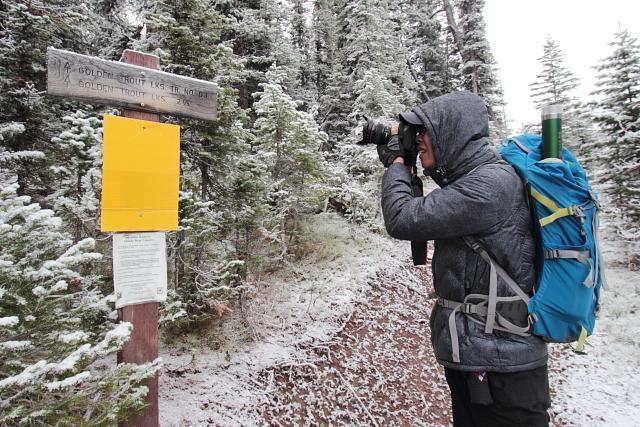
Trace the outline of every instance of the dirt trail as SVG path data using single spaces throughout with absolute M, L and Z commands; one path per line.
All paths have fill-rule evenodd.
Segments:
M 389 426 L 450 425 L 450 402 L 442 368 L 437 364 L 431 349 L 428 321 L 430 311 L 435 301 L 427 295 L 432 292 L 431 279 L 426 270 L 406 266 L 421 280 L 410 283 L 398 283 L 383 274 L 372 279 L 369 296 L 358 305 L 331 343 L 305 343 L 299 363 L 288 363 L 261 372 L 260 381 L 265 384 L 268 400 L 259 407 L 265 423 L 276 426 L 353 425 Z
M 245 316 L 236 315 L 226 319 L 218 335 L 185 341 L 184 345 L 164 349 L 165 372 L 161 377 L 161 410 L 163 426 L 316 426 L 451 426 L 450 399 L 442 368 L 433 357 L 428 321 L 435 299 L 429 296 L 433 291 L 430 267 L 414 268 L 403 254 L 390 254 L 383 242 L 377 242 L 375 254 L 386 253 L 388 258 L 384 265 L 354 245 L 347 262 L 337 258 L 330 264 L 304 265 L 304 276 L 287 275 L 258 291 Z M 564 353 L 553 352 L 551 368 L 558 383 L 565 377 L 564 366 L 552 366 Z M 553 416 L 554 425 L 575 425 Z M 253 339 L 248 340 L 246 331 L 259 331 Z M 552 399 L 562 401 L 554 392 L 552 383 Z M 357 275 L 367 268 L 366 275 Z M 363 282 L 354 284 L 359 276 Z M 363 261 L 354 266 L 354 260 Z

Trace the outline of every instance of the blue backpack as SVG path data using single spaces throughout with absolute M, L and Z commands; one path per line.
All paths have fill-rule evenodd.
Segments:
M 584 170 L 570 151 L 563 147 L 563 159 L 541 159 L 542 144 L 540 135 L 526 134 L 506 139 L 498 151 L 504 160 L 513 166 L 525 184 L 534 221 L 534 234 L 537 250 L 537 277 L 533 296 L 526 295 L 508 275 L 473 238 L 465 238 L 466 242 L 491 265 L 493 280 L 498 274 L 527 306 L 529 323 L 524 330 L 550 342 L 577 342 L 576 351 L 582 352 L 586 337 L 592 334 L 601 291 L 606 282 L 603 265 L 598 245 L 598 202 L 591 189 Z M 513 326 L 496 312 L 495 306 L 507 298 L 495 297 L 495 289 L 490 289 L 490 295 L 484 300 L 487 328 L 522 334 L 524 329 Z M 502 327 L 496 329 L 493 322 Z

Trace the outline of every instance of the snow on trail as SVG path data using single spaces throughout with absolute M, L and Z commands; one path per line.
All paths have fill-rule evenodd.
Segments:
M 301 346 L 329 341 L 353 311 L 354 304 L 363 299 L 369 286 L 368 282 L 376 273 L 391 268 L 405 269 L 402 265 L 410 256 L 409 243 L 395 241 L 384 236 L 368 232 L 333 214 L 324 214 L 319 216 L 314 228 L 318 241 L 323 242 L 309 258 L 294 265 L 295 269 L 272 276 L 267 281 L 257 283 L 255 292 L 247 301 L 243 310 L 224 320 L 220 334 L 223 344 L 214 350 L 204 342 L 196 342 L 192 339 L 184 346 L 160 350 L 166 369 L 160 377 L 160 403 L 161 425 L 166 426 L 216 425 L 227 426 L 254 425 L 262 423 L 258 411 L 259 405 L 268 399 L 257 377 L 262 370 L 278 365 L 303 363 L 307 355 L 300 351 Z
M 434 300 L 428 296 L 431 277 L 426 269 L 411 267 L 409 245 L 361 229 L 332 214 L 324 214 L 318 219 L 314 229 L 321 244 L 312 255 L 289 270 L 258 283 L 241 310 L 225 318 L 216 339 L 191 337 L 183 345 L 161 350 L 166 369 L 160 378 L 160 413 L 162 426 L 347 425 L 392 425 L 445 426 L 450 424 L 450 405 L 447 387 L 440 368 L 434 360 L 429 341 L 428 317 Z M 551 345 L 550 376 L 553 424 L 565 426 L 632 426 L 640 419 L 640 275 L 618 265 L 608 269 L 609 289 L 604 295 L 595 335 L 588 339 L 587 355 L 575 355 L 567 345 Z M 609 259 L 615 259 L 616 249 L 608 245 Z
M 427 318 L 435 300 L 427 296 L 426 287 L 427 280 L 419 280 L 408 266 L 406 271 L 398 271 L 390 277 L 386 272 L 372 279 L 367 300 L 360 303 L 344 327 L 330 342 L 306 347 L 309 363 L 275 367 L 264 372 L 260 379 L 269 391 L 269 399 L 261 406 L 267 425 L 306 426 L 331 425 L 412 426 L 450 425 L 450 402 L 442 368 L 437 363 L 431 350 Z

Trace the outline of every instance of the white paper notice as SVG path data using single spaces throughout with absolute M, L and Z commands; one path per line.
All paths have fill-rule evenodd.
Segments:
M 166 243 L 164 232 L 146 232 L 144 233 L 117 233 L 113 235 L 113 261 L 114 287 L 116 298 L 116 308 L 147 302 L 160 302 L 166 300 L 167 288 Z

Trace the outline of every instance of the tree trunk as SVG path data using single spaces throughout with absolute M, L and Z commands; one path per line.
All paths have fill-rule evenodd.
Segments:
M 445 10 L 447 18 L 448 25 L 454 39 L 454 41 L 459 51 L 462 55 L 463 50 L 463 46 L 461 33 L 456 21 L 453 9 L 449 0 L 443 0 L 443 6 Z
M 467 63 L 473 59 L 464 51 L 463 35 L 455 19 L 453 8 L 449 0 L 443 0 L 443 6 L 446 13 L 448 25 L 454 40 L 454 42 L 460 54 L 463 64 Z M 475 95 L 479 93 L 478 76 L 477 67 L 474 67 L 471 73 L 471 89 Z
M 208 197 L 208 193 L 210 182 L 210 178 L 208 172 L 208 164 L 201 160 L 200 162 L 201 180 L 202 184 L 201 193 L 201 201 L 203 202 L 207 201 Z

